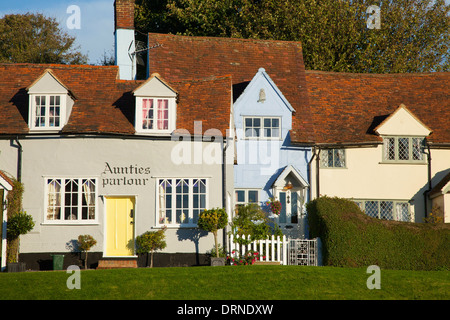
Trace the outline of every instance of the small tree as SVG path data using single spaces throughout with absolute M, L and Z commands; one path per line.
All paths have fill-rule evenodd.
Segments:
M 165 234 L 166 226 L 160 230 L 156 231 L 148 231 L 139 236 L 136 237 L 136 245 L 138 253 L 147 253 L 147 267 L 148 265 L 148 253 L 151 252 L 151 257 L 150 268 L 154 267 L 153 266 L 153 255 L 156 250 L 161 250 L 166 247 Z
M 87 269 L 87 265 L 88 251 L 98 242 L 90 235 L 79 235 L 78 240 L 78 245 L 79 249 L 83 252 L 85 252 L 85 269 Z
M 214 236 L 216 253 L 216 257 L 219 257 L 218 243 L 217 236 L 217 231 L 224 228 L 227 224 L 228 218 L 226 211 L 222 208 L 214 208 L 212 209 L 203 211 L 199 216 L 198 223 L 198 227 L 208 232 L 212 232 Z
M 19 239 L 20 235 L 26 234 L 34 228 L 35 224 L 33 220 L 31 215 L 29 215 L 24 211 L 20 211 L 20 212 L 9 218 L 7 224 L 7 238 L 8 242 L 17 242 L 17 248 L 14 255 L 10 255 L 10 262 L 18 262 L 19 250 Z

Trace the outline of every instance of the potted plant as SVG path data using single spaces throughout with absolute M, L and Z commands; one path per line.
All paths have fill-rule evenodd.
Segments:
M 7 240 L 9 245 L 8 260 L 8 272 L 12 272 L 25 271 L 25 263 L 19 261 L 19 253 L 20 235 L 26 234 L 34 228 L 35 224 L 33 220 L 31 215 L 29 215 L 24 211 L 20 211 L 20 212 L 8 218 L 7 225 Z
M 272 213 L 278 216 L 280 214 L 282 207 L 281 202 L 272 197 L 266 203 L 266 204 L 269 208 Z
M 225 265 L 225 258 L 219 256 L 218 242 L 217 235 L 218 230 L 223 229 L 227 225 L 228 221 L 228 217 L 225 209 L 221 208 L 214 208 L 212 209 L 203 211 L 200 215 L 197 223 L 199 228 L 209 232 L 212 232 L 214 236 L 216 256 L 211 258 L 211 265 L 215 266 L 218 265 Z
M 156 250 L 161 250 L 166 247 L 165 234 L 166 226 L 160 230 L 156 231 L 148 231 L 139 236 L 136 237 L 136 249 L 137 253 L 141 253 L 142 254 L 147 253 L 147 267 L 148 265 L 148 253 L 150 252 L 151 256 L 150 267 L 151 269 L 153 266 L 153 255 Z
M 77 243 L 78 243 L 78 249 L 79 247 L 80 251 L 85 252 L 85 269 L 87 269 L 87 265 L 88 251 L 98 242 L 90 235 L 79 235 Z

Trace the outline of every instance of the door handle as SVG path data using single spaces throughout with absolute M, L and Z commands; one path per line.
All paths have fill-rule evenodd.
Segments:
M 130 212 L 130 217 L 133 218 L 134 216 L 134 209 L 131 209 Z

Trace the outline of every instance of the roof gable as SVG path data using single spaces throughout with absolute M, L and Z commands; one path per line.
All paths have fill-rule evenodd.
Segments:
M 373 130 L 380 135 L 396 135 L 419 136 L 427 136 L 433 131 L 424 124 L 409 110 L 408 110 L 404 104 L 401 104 L 398 108 L 381 123 Z
M 286 184 L 290 182 L 294 187 L 308 187 L 309 185 L 296 168 L 291 165 L 287 165 L 279 175 L 272 185 L 273 187 L 282 188 L 286 186 Z
M 46 69 L 31 85 L 27 87 L 26 91 L 27 90 L 29 94 L 38 94 L 42 93 L 51 94 L 68 94 L 69 90 L 54 74 L 50 69 Z
M 273 110 L 274 106 L 282 106 L 291 112 L 295 112 L 294 109 L 267 73 L 264 68 L 260 68 L 242 93 L 234 103 L 235 108 L 234 111 L 237 112 L 237 108 L 241 109 L 244 107 L 253 106 L 257 108 L 255 111 L 259 111 L 267 107 L 269 112 Z
M 135 96 L 156 97 L 175 97 L 177 93 L 172 87 L 161 78 L 159 74 L 155 73 L 148 79 L 135 89 L 134 88 L 133 92 Z

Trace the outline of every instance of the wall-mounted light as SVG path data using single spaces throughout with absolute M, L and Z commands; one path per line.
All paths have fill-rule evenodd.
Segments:
M 259 95 L 259 99 L 258 102 L 260 102 L 264 103 L 266 99 L 266 95 L 264 89 L 260 89 Z

